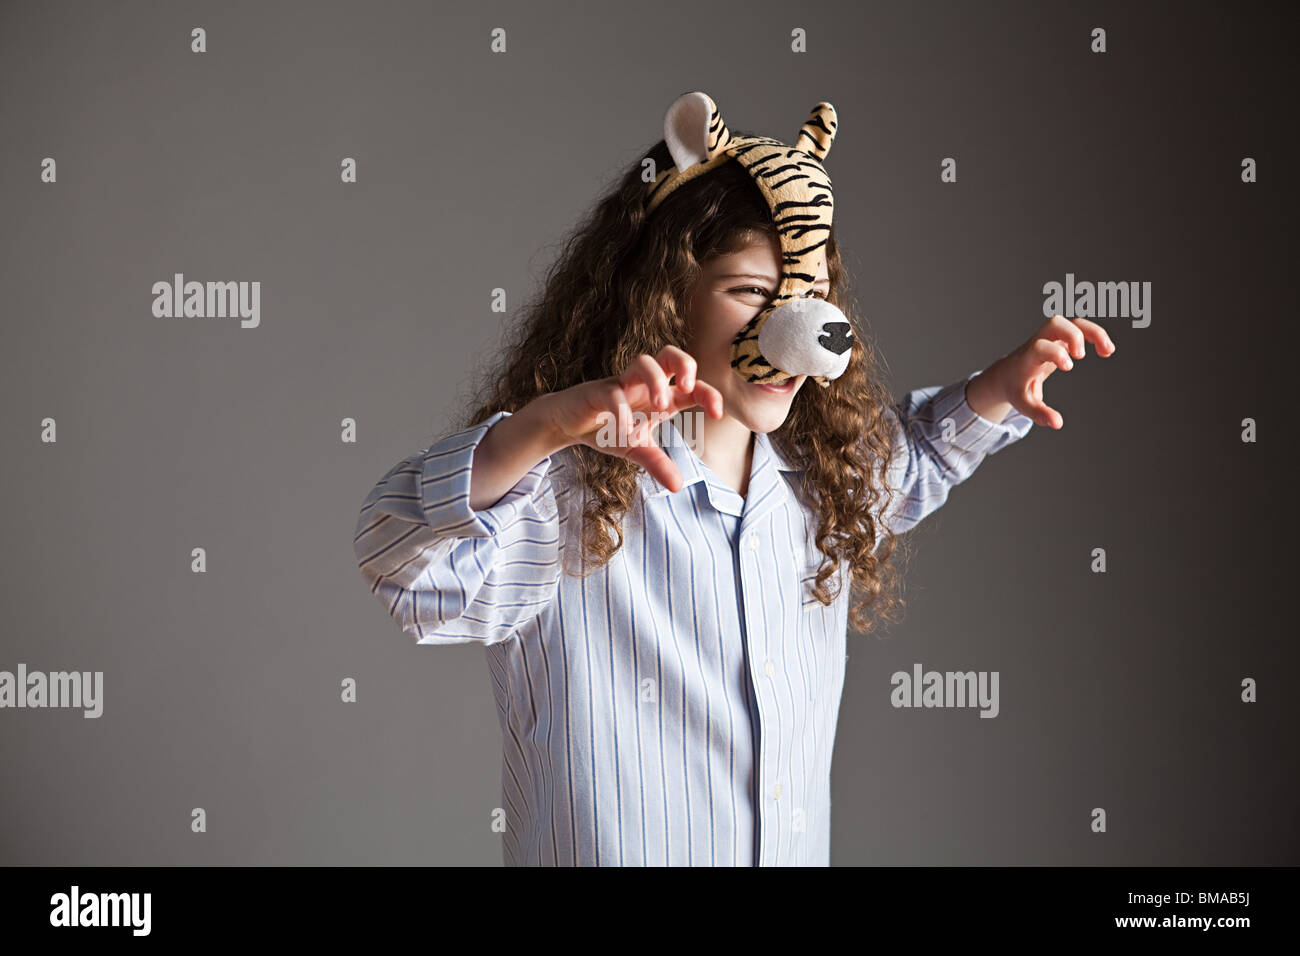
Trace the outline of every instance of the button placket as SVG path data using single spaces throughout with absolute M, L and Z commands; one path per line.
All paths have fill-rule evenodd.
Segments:
M 760 649 L 757 645 L 764 633 L 759 602 L 757 568 L 745 553 L 757 551 L 757 541 L 752 530 L 742 532 L 736 540 L 743 616 L 746 628 L 749 661 L 756 662 L 759 651 L 766 652 L 766 645 Z M 770 681 L 758 681 L 751 662 L 752 685 L 757 709 L 755 716 L 760 728 L 759 745 L 754 752 L 754 795 L 759 795 L 767 791 L 767 781 L 770 776 L 765 755 L 767 734 L 762 731 L 763 719 L 771 692 Z M 757 865 L 763 865 L 768 859 L 771 827 L 763 800 L 754 808 L 758 825 L 757 842 L 755 848 Z M 770 677 L 774 670 L 773 661 L 765 660 L 763 667 L 765 673 Z

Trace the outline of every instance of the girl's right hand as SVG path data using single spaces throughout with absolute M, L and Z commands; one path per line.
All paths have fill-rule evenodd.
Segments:
M 586 382 L 546 396 L 551 429 L 569 444 L 581 444 L 637 463 L 670 491 L 680 490 L 683 479 L 680 471 L 653 438 L 653 427 L 677 412 L 700 405 L 715 419 L 723 418 L 723 398 L 716 388 L 696 378 L 696 360 L 685 351 L 672 345 L 664 347 L 656 356 L 640 354 L 621 375 Z

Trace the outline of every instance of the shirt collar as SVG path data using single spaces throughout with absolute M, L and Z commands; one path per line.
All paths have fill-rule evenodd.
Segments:
M 747 496 L 743 498 L 709 470 L 691 446 L 696 436 L 685 437 L 679 425 L 679 413 L 661 422 L 658 428 L 658 443 L 682 474 L 683 486 L 674 494 L 682 494 L 695 483 L 703 481 L 711 503 L 720 511 L 744 518 L 746 522 L 755 520 L 785 500 L 788 490 L 781 472 L 795 472 L 801 470 L 780 453 L 767 433 L 755 433 L 755 444 Z M 673 495 L 644 469 L 638 477 L 647 498 L 653 499 Z

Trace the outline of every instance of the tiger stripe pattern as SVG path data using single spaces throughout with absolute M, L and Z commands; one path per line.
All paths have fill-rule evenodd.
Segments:
M 733 136 L 713 99 L 696 91 L 678 98 L 665 119 L 665 140 L 678 164 L 658 174 L 647 190 L 647 212 L 653 212 L 677 187 L 733 158 L 751 175 L 771 209 L 781 248 L 781 276 L 778 290 L 765 308 L 739 331 L 732 343 L 732 367 L 748 381 L 777 384 L 805 372 L 824 388 L 842 372 L 815 374 L 807 369 L 785 368 L 765 357 L 758 345 L 765 325 L 784 305 L 788 308 L 777 317 L 783 320 L 801 309 L 802 301 L 811 297 L 819 263 L 832 227 L 834 204 L 832 182 L 822 163 L 834 141 L 838 117 L 830 102 L 817 103 L 800 129 L 794 146 L 767 136 Z M 833 310 L 819 318 L 813 341 L 805 343 L 804 349 L 824 349 L 848 363 L 845 354 L 852 345 L 851 325 L 834 306 L 819 300 L 819 308 Z

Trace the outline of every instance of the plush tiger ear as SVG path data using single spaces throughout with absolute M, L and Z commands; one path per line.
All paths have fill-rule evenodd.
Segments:
M 727 131 L 713 100 L 706 93 L 695 91 L 684 94 L 672 103 L 665 116 L 664 139 L 678 170 L 683 172 L 693 165 L 707 161 L 729 137 L 722 135 Z
M 833 106 L 827 102 L 820 102 L 811 110 L 809 118 L 801 128 L 795 144 L 797 148 L 820 160 L 825 158 L 833 142 L 837 127 L 837 115 Z

